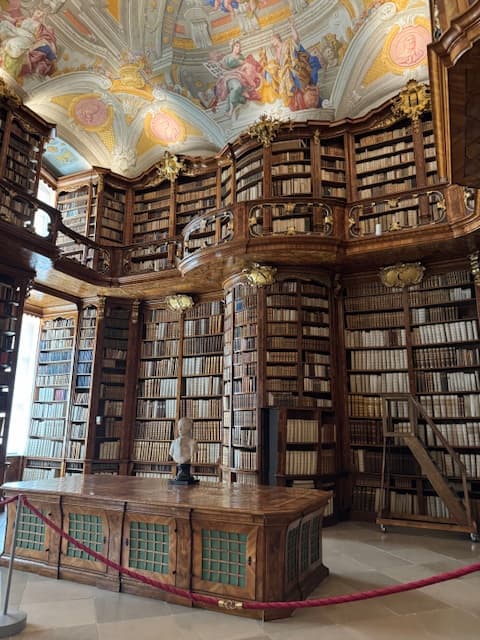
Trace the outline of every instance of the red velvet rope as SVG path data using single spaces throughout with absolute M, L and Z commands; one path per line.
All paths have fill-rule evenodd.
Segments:
M 447 572 L 422 579 L 401 584 L 350 594 L 307 600 L 272 602 L 244 601 L 238 604 L 228 600 L 226 602 L 215 597 L 201 595 L 163 583 L 122 566 L 106 558 L 75 539 L 64 531 L 32 505 L 25 496 L 21 496 L 22 503 L 59 535 L 81 550 L 108 566 L 122 573 L 149 585 L 196 602 L 232 609 L 247 609 L 254 610 L 311 608 L 364 600 L 394 594 L 416 589 L 461 577 L 475 572 L 480 571 L 480 563 L 476 563 Z M 18 496 L 2 503 L 7 504 L 16 500 Z

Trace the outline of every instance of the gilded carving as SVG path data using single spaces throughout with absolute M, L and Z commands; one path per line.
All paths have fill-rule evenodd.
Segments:
M 473 275 L 475 284 L 480 286 L 480 251 L 477 251 L 469 255 L 470 262 L 472 275 Z
M 190 308 L 194 306 L 194 301 L 192 297 L 186 294 L 173 294 L 165 297 L 165 302 L 166 306 L 172 311 L 174 311 L 182 313 Z
M 425 267 L 418 262 L 414 263 L 400 263 L 382 268 L 379 275 L 382 283 L 388 287 L 403 288 L 420 283 L 423 278 Z
M 430 95 L 430 89 L 425 84 L 417 82 L 415 79 L 410 79 L 404 88 L 400 92 L 398 96 L 392 100 L 392 112 L 399 118 L 406 117 L 410 119 L 414 126 L 418 123 L 420 116 L 431 108 Z
M 250 286 L 255 287 L 261 287 L 273 284 L 275 281 L 275 275 L 278 270 L 274 267 L 266 265 L 261 265 L 258 263 L 254 263 L 242 270 L 242 274 Z

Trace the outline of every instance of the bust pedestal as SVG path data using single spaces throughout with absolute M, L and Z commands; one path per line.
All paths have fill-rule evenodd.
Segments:
M 184 463 L 177 466 L 177 474 L 175 479 L 169 480 L 169 484 L 180 485 L 190 485 L 195 484 L 199 482 L 199 480 L 193 477 L 190 472 L 190 463 Z

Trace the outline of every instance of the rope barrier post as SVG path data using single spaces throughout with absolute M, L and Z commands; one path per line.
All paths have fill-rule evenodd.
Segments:
M 17 508 L 10 554 L 10 558 L 7 579 L 4 596 L 2 613 L 0 616 L 0 638 L 10 637 L 21 632 L 26 627 L 27 613 L 20 611 L 8 612 L 8 607 L 15 554 L 20 519 L 22 508 L 22 497 L 20 494 L 17 499 Z

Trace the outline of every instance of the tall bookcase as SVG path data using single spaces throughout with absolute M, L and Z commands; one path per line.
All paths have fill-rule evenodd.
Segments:
M 260 145 L 252 149 L 242 150 L 236 158 L 235 163 L 235 183 L 236 201 L 240 202 L 262 198 L 264 194 L 263 183 L 264 185 L 264 151 Z
M 187 416 L 193 420 L 193 433 L 199 447 L 192 463 L 192 473 L 205 481 L 218 481 L 220 476 L 220 453 L 223 383 L 223 303 L 218 300 L 205 300 L 197 303 L 190 309 L 181 314 L 167 309 L 160 303 L 147 304 L 144 308 L 137 390 L 136 422 L 133 440 L 131 473 L 138 476 L 155 477 L 171 477 L 175 470 L 175 464 L 169 456 L 170 443 L 177 436 L 176 425 L 180 417 Z
M 143 314 L 137 390 L 136 421 L 131 455 L 132 465 L 131 471 L 132 475 L 148 477 L 170 477 L 174 471 L 174 463 L 169 458 L 169 446 L 174 437 L 175 425 L 178 415 L 178 385 L 179 365 L 181 354 L 181 316 L 177 313 L 155 304 L 144 305 Z
M 126 237 L 125 231 L 127 216 L 127 189 L 108 184 L 102 179 L 101 183 L 102 187 L 99 191 L 99 202 L 98 241 L 106 241 L 106 244 L 124 244 Z
M 30 275 L 11 272 L 3 267 L 0 270 L 0 464 L 1 476 L 3 480 L 4 467 L 11 416 L 11 410 L 20 335 L 24 300 Z
M 131 429 L 131 422 L 133 418 L 133 400 L 135 384 L 134 374 L 137 365 L 138 309 L 137 303 L 131 300 L 107 298 L 98 310 L 97 347 L 97 359 L 94 371 L 95 381 L 95 394 L 90 401 L 95 410 L 90 412 L 90 433 L 87 451 L 90 472 L 104 474 L 126 473 L 129 456 Z
M 62 475 L 63 471 L 64 452 L 68 421 L 71 383 L 75 348 L 76 313 L 70 313 L 42 319 L 39 344 L 38 359 L 30 426 L 24 465 L 23 480 L 33 480 Z
M 180 414 L 191 418 L 194 423 L 193 436 L 197 441 L 198 449 L 192 461 L 192 472 L 203 480 L 218 481 L 220 476 L 220 452 L 222 417 L 223 379 L 223 351 L 224 345 L 223 326 L 224 310 L 222 301 L 214 300 L 198 303 L 185 312 L 183 332 L 181 397 Z
M 352 499 L 352 510 L 356 517 L 372 517 L 381 505 L 382 437 L 381 394 L 410 393 L 419 401 L 466 466 L 473 502 L 478 514 L 480 468 L 478 464 L 480 392 L 478 372 L 480 351 L 478 345 L 479 330 L 477 289 L 465 264 L 439 265 L 418 284 L 404 289 L 388 289 L 373 277 L 367 280 L 347 281 L 345 289 L 345 329 L 346 363 L 350 441 L 355 482 Z M 395 505 L 398 513 L 415 515 L 421 512 L 430 517 L 444 516 L 445 510 L 407 448 L 398 441 L 391 446 L 389 455 L 390 503 Z M 433 434 L 426 423 L 420 422 L 422 441 L 438 467 L 461 492 L 460 481 L 447 451 Z M 408 417 L 404 412 L 398 414 L 396 428 L 401 429 L 403 419 L 406 429 Z
M 331 409 L 332 405 L 329 307 L 330 289 L 327 282 L 282 274 L 275 283 L 259 289 L 251 288 L 238 275 L 226 283 L 224 380 L 225 384 L 224 409 L 223 461 L 224 475 L 235 481 L 256 483 L 261 479 L 261 461 L 265 454 L 262 450 L 262 408 L 287 406 Z
M 74 364 L 70 410 L 70 416 L 67 434 L 65 452 L 65 475 L 74 475 L 85 471 L 84 463 L 86 456 L 91 410 L 93 384 L 94 360 L 96 351 L 97 323 L 98 312 L 96 304 L 86 304 L 79 313 L 77 332 L 76 354 Z

